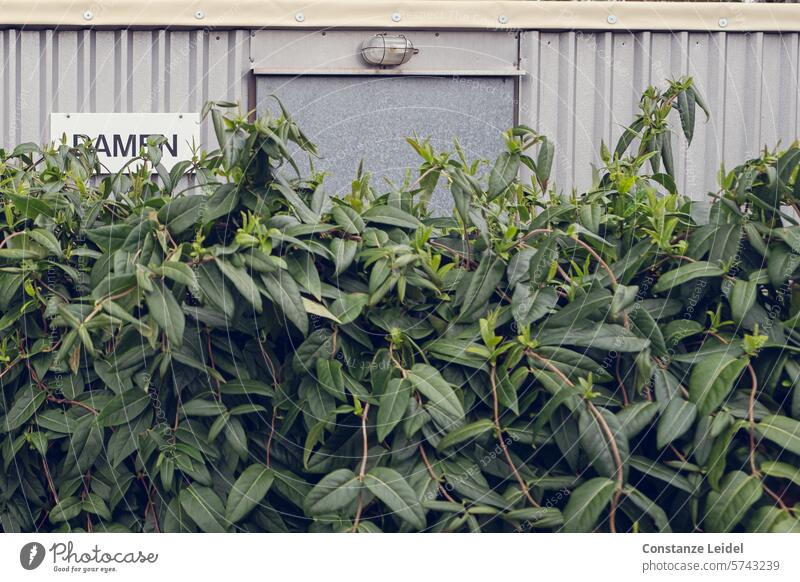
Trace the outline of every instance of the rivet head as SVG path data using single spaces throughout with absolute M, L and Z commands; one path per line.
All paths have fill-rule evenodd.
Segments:
M 720 18 L 718 22 L 719 26 L 723 28 L 727 26 L 728 22 L 726 18 Z
M 197 10 L 195 13 L 195 17 L 197 20 L 201 20 L 205 18 L 205 15 L 204 11 L 200 10 Z
M 398 12 L 396 12 L 392 14 L 392 17 L 391 17 L 394 22 L 398 22 L 401 21 L 402 17 L 400 13 Z
M 498 22 L 501 24 L 507 24 L 508 22 L 508 17 L 505 15 L 500 15 L 498 18 Z
M 613 25 L 614 24 L 617 22 L 617 17 L 614 15 L 608 15 L 607 20 L 608 23 Z
M 298 22 L 304 22 L 305 18 L 304 14 L 301 12 L 299 12 L 295 14 L 295 20 Z
M 83 14 L 83 18 L 88 21 L 93 19 L 93 12 L 90 10 L 86 10 Z

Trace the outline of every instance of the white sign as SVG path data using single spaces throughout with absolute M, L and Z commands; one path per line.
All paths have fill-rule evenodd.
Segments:
M 146 145 L 148 137 L 162 134 L 167 140 L 161 147 L 162 153 L 161 163 L 169 170 L 179 161 L 192 159 L 192 146 L 200 144 L 200 117 L 198 113 L 52 113 L 50 121 L 50 135 L 52 141 L 60 142 L 62 135 L 66 135 L 67 143 L 71 146 L 81 143 L 84 135 L 90 137 L 95 145 L 100 162 L 111 172 L 117 172 Z

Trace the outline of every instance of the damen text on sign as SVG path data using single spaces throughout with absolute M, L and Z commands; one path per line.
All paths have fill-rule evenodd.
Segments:
M 88 136 L 95 146 L 100 162 L 111 172 L 119 171 L 147 145 L 149 136 L 163 136 L 167 139 L 160 146 L 162 154 L 161 162 L 169 171 L 178 161 L 191 159 L 193 146 L 199 145 L 200 137 L 199 113 L 51 113 L 50 136 L 51 140 L 58 142 L 66 135 L 66 143 L 72 146 L 79 144 Z

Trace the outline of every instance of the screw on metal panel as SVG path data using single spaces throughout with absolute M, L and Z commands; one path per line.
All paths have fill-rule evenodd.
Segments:
M 723 28 L 727 26 L 728 22 L 726 18 L 720 18 L 718 22 L 719 26 Z
M 90 10 L 88 10 L 83 13 L 83 18 L 88 21 L 93 19 L 93 12 Z
M 616 23 L 617 21 L 617 17 L 614 15 L 609 15 L 607 18 L 607 22 L 612 25 Z
M 205 18 L 205 14 L 204 11 L 201 10 L 197 10 L 195 13 L 195 18 L 199 20 L 201 20 Z
M 505 15 L 500 15 L 498 18 L 498 22 L 501 24 L 505 24 L 508 23 L 508 17 Z
M 398 12 L 396 12 L 392 14 L 392 19 L 394 22 L 398 22 L 400 21 L 402 17 L 400 13 Z
M 298 22 L 304 22 L 305 18 L 304 14 L 302 12 L 298 12 L 295 16 L 295 20 Z

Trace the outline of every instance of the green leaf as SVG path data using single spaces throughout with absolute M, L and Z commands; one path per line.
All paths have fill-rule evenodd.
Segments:
M 691 484 L 688 479 L 676 471 L 658 462 L 646 458 L 633 455 L 630 458 L 630 466 L 637 471 L 655 479 L 659 480 L 670 486 L 675 487 L 690 494 L 694 493 L 695 488 Z
M 639 434 L 644 428 L 648 426 L 659 410 L 658 404 L 651 402 L 638 402 L 633 403 L 617 412 L 616 415 L 620 425 L 625 434 L 629 440 Z
M 365 223 L 361 216 L 350 207 L 339 205 L 335 205 L 331 211 L 335 221 L 343 229 L 346 234 L 357 235 L 362 233 L 365 227 Z
M 495 292 L 503 277 L 505 270 L 505 265 L 499 258 L 487 252 L 482 259 L 477 269 L 471 275 L 458 318 L 465 319 L 479 310 L 483 310 L 486 304 Z
M 253 464 L 243 471 L 234 484 L 228 496 L 226 507 L 225 518 L 229 523 L 236 523 L 242 519 L 260 503 L 269 491 L 274 479 L 274 475 L 271 469 L 259 464 Z
M 197 397 L 189 401 L 182 403 L 181 408 L 182 412 L 187 416 L 197 416 L 201 417 L 216 416 L 226 411 L 224 405 L 219 402 L 213 400 L 209 400 L 203 397 Z
M 47 250 L 50 256 L 61 258 L 63 258 L 63 252 L 61 248 L 60 243 L 56 237 L 48 230 L 39 228 L 28 231 L 28 236 Z
M 680 117 L 683 132 L 689 145 L 692 141 L 695 123 L 695 93 L 688 89 L 679 93 L 677 99 L 677 105 Z
M 150 292 L 145 295 L 147 305 L 151 316 L 166 335 L 171 344 L 179 348 L 183 341 L 185 323 L 185 317 L 183 311 L 170 290 L 162 285 L 155 284 Z
M 43 403 L 46 397 L 45 392 L 31 385 L 29 385 L 19 390 L 11 407 L 7 412 L 0 420 L 0 431 L 5 432 L 11 432 L 24 424 L 30 419 Z
M 455 429 L 447 433 L 441 440 L 437 446 L 437 450 L 443 450 L 449 448 L 466 441 L 469 441 L 485 433 L 494 429 L 494 423 L 488 419 L 482 419 Z
M 199 266 L 197 270 L 198 284 L 205 300 L 205 304 L 212 306 L 221 312 L 224 316 L 228 318 L 232 317 L 235 309 L 235 305 L 232 293 L 228 288 L 222 275 L 217 267 L 214 263 L 207 263 Z
M 789 480 L 796 485 L 800 486 L 800 469 L 786 463 L 775 461 L 762 461 L 760 464 L 760 468 L 763 473 L 771 477 Z
M 396 207 L 387 205 L 378 205 L 370 208 L 361 215 L 364 220 L 368 222 L 415 230 L 421 225 L 420 221 L 415 217 Z
M 553 262 L 558 260 L 558 237 L 554 235 L 547 235 L 530 260 L 529 267 L 530 284 L 537 286 L 546 282 Z
M 44 457 L 47 453 L 48 445 L 48 438 L 46 434 L 42 432 L 28 432 L 24 434 L 27 441 L 38 453 Z
M 762 506 L 755 509 L 747 521 L 747 533 L 796 533 L 800 532 L 800 521 L 794 518 L 787 512 L 776 507 L 766 506 Z
M 197 279 L 193 270 L 185 263 L 174 261 L 168 261 L 161 264 L 159 268 L 155 270 L 158 274 L 171 279 L 181 284 L 186 285 L 190 290 L 194 290 L 198 287 Z
M 304 502 L 305 511 L 310 515 L 322 515 L 334 513 L 352 504 L 356 499 L 362 486 L 354 473 L 348 469 L 338 469 L 325 476 L 307 495 Z
M 498 157 L 490 173 L 487 194 L 490 200 L 502 194 L 516 178 L 519 169 L 520 161 L 520 153 L 502 152 Z
M 292 187 L 280 176 L 276 176 L 280 183 L 273 183 L 273 185 L 284 197 L 291 207 L 297 214 L 301 221 L 307 224 L 315 224 L 319 222 L 319 216 L 312 211 Z
M 379 441 L 383 441 L 394 429 L 402 420 L 408 405 L 408 401 L 411 396 L 411 385 L 409 381 L 404 379 L 391 379 L 388 383 L 385 392 L 380 396 L 377 417 L 377 436 Z
M 347 324 L 353 322 L 359 317 L 369 301 L 369 295 L 364 293 L 342 293 L 330 306 L 330 312 L 343 324 Z
M 229 528 L 225 518 L 225 509 L 222 502 L 216 493 L 209 487 L 193 484 L 181 490 L 179 496 L 181 507 L 204 533 L 224 533 Z
M 596 407 L 597 412 L 602 418 L 605 425 L 587 405 L 580 409 L 578 418 L 580 442 L 595 469 L 602 475 L 613 478 L 618 474 L 618 463 L 622 464 L 623 480 L 627 474 L 627 464 L 629 453 L 629 447 L 627 438 L 617 418 L 614 414 L 602 407 Z M 615 455 L 614 446 L 617 450 Z
M 77 497 L 67 497 L 61 499 L 57 505 L 50 511 L 49 518 L 52 523 L 66 522 L 78 516 L 83 511 L 83 507 L 81 499 Z
M 628 148 L 635 138 L 639 136 L 644 126 L 644 119 L 640 116 L 635 120 L 633 124 L 625 129 L 620 137 L 614 152 L 616 156 L 621 157 Z
M 41 214 L 51 218 L 55 216 L 54 211 L 48 204 L 41 200 L 30 195 L 20 195 L 10 192 L 4 191 L 3 195 L 13 202 L 16 209 L 30 219 L 35 219 Z
M 305 311 L 309 314 L 331 320 L 335 323 L 342 324 L 341 320 L 338 318 L 323 305 L 315 302 L 302 296 L 302 300 Z
M 555 144 L 545 137 L 544 137 L 538 153 L 535 172 L 537 179 L 544 189 L 545 188 L 551 174 L 553 160 L 555 153 Z
M 738 278 L 734 283 L 729 296 L 729 302 L 731 309 L 732 319 L 737 323 L 741 324 L 756 302 L 757 286 L 754 281 L 745 281 Z
M 748 511 L 762 496 L 762 488 L 759 478 L 753 475 L 748 475 L 740 471 L 733 471 L 723 478 L 721 491 L 711 491 L 708 495 L 706 503 L 705 526 L 706 531 L 716 533 L 726 533 L 732 531 L 744 517 Z
M 96 515 L 107 522 L 112 520 L 112 514 L 107 504 L 100 496 L 95 493 L 89 493 L 83 500 L 81 506 L 82 510 Z
M 692 280 L 703 277 L 719 277 L 725 273 L 720 267 L 709 262 L 701 261 L 689 263 L 672 270 L 668 271 L 662 275 L 652 289 L 653 293 L 660 293 Z
M 776 444 L 785 450 L 800 456 L 800 422 L 784 416 L 772 415 L 764 418 L 756 424 L 756 429 L 759 435 Z
M 703 417 L 710 414 L 723 404 L 731 392 L 741 373 L 746 367 L 749 361 L 747 358 L 737 358 L 725 352 L 710 355 L 700 360 L 693 366 L 689 382 L 689 400 L 696 405 L 698 414 Z
M 648 348 L 650 344 L 649 340 L 638 337 L 630 331 L 621 326 L 610 324 L 597 324 L 590 327 L 582 328 L 566 328 L 548 329 L 536 335 L 535 339 L 543 346 L 560 346 L 567 345 L 619 352 L 640 352 Z
M 300 330 L 303 335 L 307 335 L 308 331 L 308 318 L 298 287 L 292 278 L 288 274 L 280 272 L 280 274 L 270 273 L 262 273 L 261 277 L 271 298 L 285 316 L 290 321 Z
M 346 401 L 346 397 L 344 385 L 344 378 L 341 363 L 334 360 L 318 359 L 316 366 L 318 385 L 325 391 L 341 401 Z
M 330 244 L 330 251 L 333 256 L 336 267 L 333 275 L 339 275 L 345 272 L 354 261 L 359 244 L 352 240 L 347 240 L 338 238 L 334 238 Z
M 563 512 L 564 518 L 564 531 L 573 533 L 590 532 L 594 529 L 601 514 L 611 501 L 615 490 L 615 482 L 603 477 L 596 477 L 584 483 L 573 491 Z
M 364 476 L 364 486 L 379 499 L 384 502 L 389 509 L 401 519 L 405 521 L 418 530 L 424 529 L 426 525 L 425 513 L 414 490 L 410 487 L 401 474 L 394 470 L 386 467 L 376 467 Z
M 200 221 L 205 210 L 205 201 L 203 197 L 193 196 L 183 196 L 172 200 L 162 207 L 159 211 L 157 215 L 158 220 L 161 224 L 165 224 L 173 236 L 177 236 L 182 234 Z
M 464 410 L 461 402 L 452 387 L 435 368 L 426 364 L 415 364 L 408 373 L 408 379 L 414 388 L 429 400 L 436 407 L 455 419 L 462 419 L 464 415 Z
M 228 381 L 220 384 L 219 389 L 222 394 L 233 395 L 264 396 L 272 399 L 275 395 L 275 391 L 272 386 L 258 380 L 246 379 L 238 379 Z
M 543 507 L 528 507 L 526 508 L 512 510 L 503 514 L 502 518 L 514 521 L 521 521 L 520 527 L 522 531 L 532 528 L 553 528 L 557 529 L 563 526 L 564 518 L 560 510 L 552 507 L 547 508 Z
M 108 402 L 100 411 L 97 417 L 98 424 L 103 427 L 112 427 L 133 422 L 140 414 L 146 410 L 151 400 L 150 395 L 137 387 L 117 395 Z
M 747 422 L 742 420 L 733 424 L 720 435 L 716 438 L 710 451 L 706 470 L 707 480 L 713 489 L 719 489 L 720 481 L 725 471 L 728 450 L 735 434 L 740 430 L 747 427 Z
M 624 490 L 627 499 L 631 502 L 645 514 L 651 516 L 656 529 L 660 533 L 671 533 L 672 531 L 667 514 L 658 504 L 633 487 L 628 485 Z
M 312 254 L 300 251 L 296 251 L 284 257 L 289 273 L 295 281 L 307 289 L 318 301 L 322 299 L 321 282 L 318 270 Z
M 253 307 L 257 313 L 261 313 L 262 309 L 262 302 L 259 288 L 244 268 L 236 267 L 225 260 L 217 259 L 217 266 L 224 276 L 231 282 L 237 290 Z M 287 276 L 286 279 L 291 279 Z
M 668 403 L 658 423 L 657 432 L 657 445 L 659 449 L 664 447 L 671 442 L 678 439 L 688 431 L 693 425 L 697 414 L 696 405 L 681 398 L 675 398 Z

